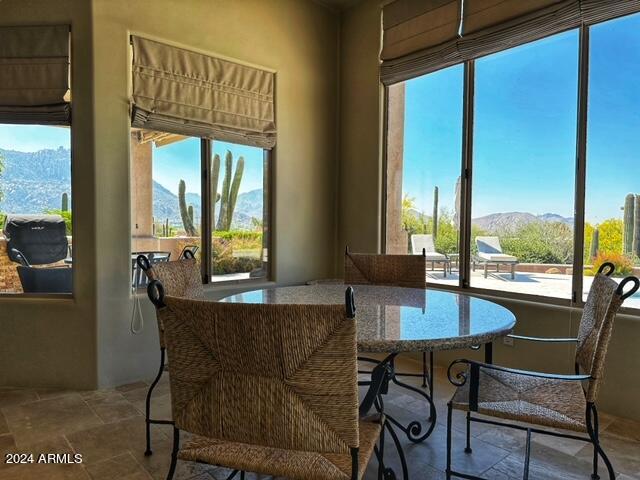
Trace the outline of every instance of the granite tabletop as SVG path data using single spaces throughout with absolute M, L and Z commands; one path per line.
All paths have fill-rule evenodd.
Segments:
M 354 285 L 359 351 L 375 353 L 414 352 L 460 348 L 487 343 L 510 333 L 517 321 L 511 311 L 495 303 L 468 295 L 436 290 L 366 285 Z M 320 285 L 269 288 L 241 293 L 224 298 L 222 302 L 277 304 L 344 304 L 345 285 Z

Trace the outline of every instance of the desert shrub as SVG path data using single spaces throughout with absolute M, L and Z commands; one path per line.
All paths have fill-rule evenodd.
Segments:
M 0 213 L 0 230 L 1 232 L 4 228 L 4 227 L 6 220 L 6 214 Z
M 70 236 L 72 235 L 72 211 L 64 211 L 57 209 L 48 209 L 44 211 L 45 214 L 54 215 L 60 215 L 63 219 L 65 223 L 66 234 Z
M 228 241 L 237 239 L 262 241 L 262 231 L 250 231 L 231 230 L 227 231 L 214 231 L 213 234 L 214 238 L 222 239 Z
M 212 254 L 213 258 L 213 274 L 218 275 L 236 273 L 243 273 L 250 272 L 262 265 L 262 234 L 256 235 L 225 235 L 226 238 L 221 238 L 216 235 L 221 232 L 215 232 L 212 244 L 213 248 Z M 258 254 L 254 257 L 236 256 L 232 254 L 240 250 L 253 250 Z M 255 233 L 253 232 L 239 232 L 242 233 Z
M 633 260 L 627 256 L 620 253 L 610 252 L 601 252 L 593 261 L 592 269 L 585 270 L 585 275 L 590 276 L 594 275 L 604 263 L 609 262 L 613 263 L 615 267 L 614 273 L 611 275 L 618 277 L 626 276 L 632 274 L 633 270 Z
M 516 256 L 521 263 L 541 263 L 545 264 L 552 263 L 563 264 L 572 262 L 573 240 L 573 232 L 570 226 L 560 222 L 535 222 L 524 225 L 512 237 L 501 237 L 501 244 L 505 253 Z

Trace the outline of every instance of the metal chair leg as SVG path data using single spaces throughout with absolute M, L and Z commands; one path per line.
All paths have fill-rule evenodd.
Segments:
M 472 453 L 471 442 L 470 434 L 471 420 L 471 412 L 468 411 L 466 414 L 466 446 L 464 451 L 468 454 Z
M 161 354 L 160 367 L 158 372 L 147 393 L 146 399 L 145 410 L 146 434 L 146 449 L 144 453 L 145 456 L 149 456 L 153 453 L 151 449 L 151 434 L 150 430 L 151 424 L 150 418 L 151 396 L 153 390 L 159 381 L 161 377 L 164 370 L 165 362 L 165 348 L 161 348 Z
M 588 434 L 591 439 L 594 446 L 594 450 L 595 454 L 600 456 L 604 462 L 608 472 L 610 480 L 615 480 L 615 473 L 610 461 L 600 444 L 599 439 L 597 412 L 596 406 L 591 402 L 587 407 L 586 417 Z M 597 457 L 594 455 L 594 471 L 595 477 L 592 474 L 592 478 L 601 478 L 597 473 Z
M 175 473 L 177 462 L 177 456 L 179 448 L 179 430 L 174 425 L 173 430 L 173 446 L 171 456 L 171 462 L 169 470 L 167 477 L 167 480 L 172 480 Z
M 426 352 L 422 352 L 422 387 L 425 388 L 427 387 L 427 367 L 426 356 Z
M 451 464 L 451 458 L 452 436 L 452 405 L 450 401 L 447 406 L 447 426 L 446 449 L 446 479 L 449 480 L 451 479 L 451 471 L 452 473 Z

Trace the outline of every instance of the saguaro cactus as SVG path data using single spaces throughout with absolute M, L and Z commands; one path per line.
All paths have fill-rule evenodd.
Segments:
M 231 177 L 232 163 L 233 159 L 230 151 L 227 151 L 225 158 L 225 173 L 222 185 L 220 206 L 216 230 L 226 230 L 228 208 L 227 207 L 229 196 Z
M 188 214 L 192 224 L 196 224 L 194 222 L 194 212 L 193 205 L 189 205 L 188 208 Z
M 230 228 L 232 219 L 236 204 L 239 189 L 243 174 L 245 160 L 241 155 L 237 162 L 235 171 L 229 194 L 229 199 L 227 205 L 227 230 L 231 229 Z
M 219 230 L 228 230 L 230 229 L 239 189 L 243 174 L 244 168 L 244 158 L 240 157 L 236 165 L 236 169 L 232 179 L 233 156 L 231 152 L 227 151 L 225 158 L 225 173 L 222 186 L 222 190 L 220 196 L 220 206 L 216 229 Z
M 435 186 L 434 189 L 433 211 L 432 218 L 433 227 L 432 230 L 434 243 L 437 237 L 438 225 L 438 211 L 439 195 L 439 191 L 438 186 Z
M 61 211 L 66 212 L 69 210 L 69 202 L 68 195 L 65 191 L 62 195 L 61 202 Z
M 220 195 L 217 191 L 219 178 L 220 164 L 221 162 L 219 154 L 215 154 L 213 160 L 211 168 L 212 199 L 211 212 L 211 224 L 213 229 L 216 229 L 215 207 Z
M 186 202 L 186 188 L 185 181 L 181 179 L 179 183 L 178 199 L 181 217 L 185 231 L 187 236 L 197 236 L 197 231 L 194 226 L 189 214 Z
M 623 235 L 623 253 L 628 255 L 632 254 L 634 231 L 634 211 L 635 195 L 630 193 L 625 198 L 624 206 Z
M 632 250 L 632 254 L 640 258 L 640 195 L 636 195 L 634 205 L 634 214 L 633 235 Z
M 593 231 L 592 235 L 590 253 L 590 259 L 592 260 L 596 258 L 599 252 L 599 229 L 596 227 Z

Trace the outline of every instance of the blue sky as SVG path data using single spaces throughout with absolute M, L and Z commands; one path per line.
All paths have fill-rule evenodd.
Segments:
M 23 125 L 14 125 L 0 124 L 0 148 L 8 150 L 13 150 L 25 152 L 33 152 L 44 149 L 56 149 L 61 146 L 68 149 L 70 148 L 70 128 L 31 125 L 27 126 Z
M 179 179 L 185 180 L 187 191 L 200 194 L 201 187 L 200 180 L 200 139 L 191 138 L 186 140 L 161 147 L 154 147 L 153 154 L 153 179 L 177 195 Z M 241 155 L 246 160 L 240 189 L 240 193 L 263 187 L 263 150 L 259 148 L 232 144 L 218 141 L 213 141 L 213 148 L 214 154 L 219 154 L 221 158 L 219 189 L 221 188 L 224 172 L 224 161 L 227 150 L 231 151 L 233 155 L 233 171 L 235 171 L 237 160 Z
M 521 211 L 539 214 L 550 212 L 573 217 L 576 138 L 578 63 L 578 33 L 576 30 L 476 60 L 474 151 L 473 218 L 497 212 Z M 627 193 L 640 193 L 640 91 L 637 87 L 640 76 L 640 14 L 593 27 L 591 35 L 587 197 L 586 220 L 594 222 L 621 215 L 620 208 Z M 405 136 L 403 191 L 415 199 L 419 210 L 431 212 L 434 185 L 440 189 L 440 205 L 453 211 L 455 182 L 460 173 L 463 76 L 462 65 L 450 68 L 406 82 Z

